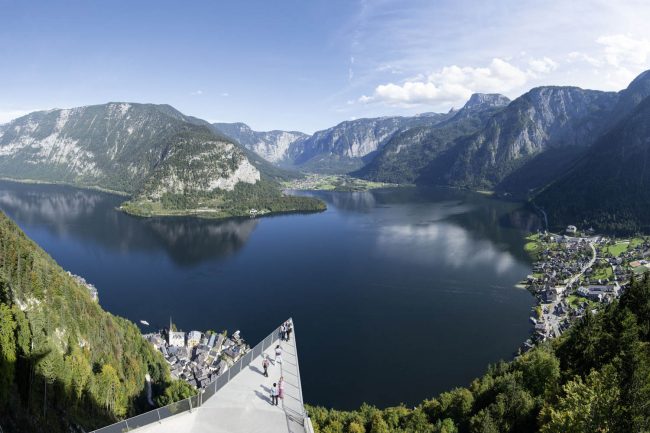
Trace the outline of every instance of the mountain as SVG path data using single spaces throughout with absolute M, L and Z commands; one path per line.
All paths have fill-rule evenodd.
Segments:
M 239 143 L 246 148 L 254 152 L 269 162 L 279 165 L 290 165 L 290 150 L 293 144 L 306 139 L 310 136 L 301 132 L 293 131 L 283 131 L 277 130 L 262 132 L 252 130 L 249 126 L 244 123 L 214 123 L 210 126 L 215 130 Z
M 244 123 L 215 123 L 210 126 L 214 131 L 232 139 L 248 150 L 279 167 L 307 172 L 332 173 L 347 173 L 360 168 L 367 162 L 372 160 L 375 155 L 395 133 L 422 125 L 431 125 L 441 122 L 456 112 L 451 112 L 446 114 L 426 113 L 411 117 L 392 117 L 368 118 L 346 121 L 326 130 L 318 131 L 310 136 L 301 132 L 276 130 L 264 132 L 254 131 Z
M 600 230 L 612 230 L 630 233 L 650 230 L 650 97 L 646 97 L 636 108 L 607 133 L 601 137 L 575 165 L 571 170 L 535 197 L 534 202 L 545 210 L 550 224 L 555 227 L 577 224 L 583 227 L 591 226 Z
M 448 114 L 427 113 L 411 117 L 392 117 L 368 118 L 346 121 L 326 130 L 318 131 L 308 138 L 295 143 L 290 152 L 294 165 L 301 170 L 326 173 L 348 173 L 358 169 L 373 158 L 378 151 L 399 131 L 421 125 L 429 125 L 438 123 L 446 119 Z
M 0 248 L 2 255 L 0 262 L 0 420 L 2 431 L 31 432 L 64 432 L 90 430 L 151 408 L 146 402 L 145 375 L 149 373 L 154 384 L 154 396 L 159 397 L 166 389 L 178 391 L 182 396 L 194 393 L 185 382 L 172 381 L 167 364 L 160 354 L 146 341 L 133 323 L 105 312 L 91 297 L 87 287 L 60 267 L 52 258 L 26 236 L 15 223 L 0 212 Z
M 448 113 L 445 118 L 436 123 L 412 127 L 395 133 L 371 161 L 365 166 L 353 174 L 370 180 L 395 183 L 413 183 L 420 177 L 424 168 L 432 161 L 451 146 L 458 138 L 475 132 L 485 125 L 486 120 L 511 102 L 507 97 L 497 94 L 473 94 L 461 110 Z
M 32 113 L 6 125 L 0 136 L 0 172 L 3 176 L 24 179 L 64 182 L 82 186 L 96 186 L 130 194 L 139 190 L 149 176 L 189 146 L 200 147 L 205 157 L 202 161 L 223 159 L 232 162 L 231 168 L 233 172 L 241 166 L 241 170 L 247 174 L 239 179 L 251 183 L 260 179 L 260 173 L 244 158 L 240 150 L 225 138 L 216 136 L 205 126 L 165 105 L 116 103 Z M 231 172 L 213 170 L 210 174 L 214 176 L 224 175 L 224 179 L 230 179 Z
M 490 108 L 501 108 L 506 106 L 511 102 L 509 98 L 500 94 L 496 94 L 474 93 L 462 108 L 459 113 L 461 116 L 468 116 L 477 112 L 482 112 Z
M 35 112 L 15 120 L 0 129 L 0 176 L 16 179 L 67 183 L 78 186 L 102 188 L 130 195 L 134 198 L 123 209 L 141 215 L 191 213 L 217 217 L 244 214 L 244 206 L 271 212 L 297 210 L 305 206 L 309 210 L 323 207 L 303 198 L 285 198 L 273 181 L 277 169 L 251 155 L 232 140 L 211 130 L 207 122 L 184 115 L 168 105 L 121 103 L 110 103 L 69 109 Z M 268 206 L 282 202 L 280 206 Z
M 514 185 L 518 191 L 526 191 L 543 186 L 559 174 L 602 133 L 603 124 L 619 97 L 617 93 L 586 90 L 574 87 L 563 87 L 549 86 L 536 88 L 516 99 L 501 111 L 493 115 L 482 129 L 469 136 L 459 138 L 454 145 L 424 170 L 419 182 L 483 189 L 504 189 L 506 185 Z M 509 177 L 516 178 L 517 182 L 511 181 Z
M 632 112 L 637 106 L 642 101 L 650 95 L 650 70 L 643 72 L 632 81 L 627 88 L 619 92 L 619 98 L 617 103 L 612 112 L 607 124 L 609 127 L 613 127 L 622 119 Z

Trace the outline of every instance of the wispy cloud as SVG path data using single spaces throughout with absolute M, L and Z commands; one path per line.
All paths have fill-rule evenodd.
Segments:
M 201 89 L 190 92 L 190 95 L 193 96 L 198 96 L 203 95 L 203 90 L 199 90 Z
M 647 36 L 647 21 L 650 17 L 650 3 L 636 0 L 624 0 L 614 3 L 602 0 L 568 2 L 559 0 L 537 3 L 504 0 L 500 2 L 477 2 L 469 0 L 454 2 L 431 2 L 427 0 L 380 0 L 362 3 L 355 26 L 350 26 L 350 51 L 355 57 L 355 79 L 340 96 L 339 108 L 362 115 L 375 115 L 383 112 L 406 113 L 421 109 L 444 110 L 463 103 L 472 92 L 497 92 L 515 98 L 536 85 L 575 85 L 586 88 L 617 90 L 623 88 L 639 73 L 650 67 L 650 41 Z
M 646 38 L 638 38 L 630 34 L 609 34 L 598 37 L 595 41 L 596 49 L 588 53 L 581 51 L 572 51 L 566 56 L 567 62 L 574 64 L 582 63 L 591 67 L 593 73 L 599 75 L 605 84 L 612 89 L 624 88 L 638 73 L 647 68 L 650 60 L 650 41 Z

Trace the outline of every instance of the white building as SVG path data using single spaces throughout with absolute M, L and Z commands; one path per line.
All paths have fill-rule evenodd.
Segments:
M 185 344 L 185 333 L 181 332 L 169 331 L 168 334 L 168 345 L 174 347 L 183 347 Z
M 200 343 L 202 335 L 201 332 L 193 330 L 194 331 L 190 331 L 187 335 L 187 346 L 188 348 L 192 348 Z

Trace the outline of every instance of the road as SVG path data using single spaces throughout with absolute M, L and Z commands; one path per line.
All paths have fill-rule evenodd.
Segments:
M 570 286 L 578 280 L 584 273 L 588 269 L 592 267 L 596 260 L 596 250 L 594 246 L 593 239 L 589 241 L 589 245 L 592 250 L 592 257 L 588 263 L 581 268 L 580 272 L 571 277 L 568 281 L 558 299 L 550 304 L 542 305 L 543 311 L 542 319 L 549 324 L 555 337 L 559 337 L 561 334 L 559 330 L 560 318 L 554 312 L 556 308 L 564 298 Z M 548 309 L 548 313 L 544 312 L 544 309 Z

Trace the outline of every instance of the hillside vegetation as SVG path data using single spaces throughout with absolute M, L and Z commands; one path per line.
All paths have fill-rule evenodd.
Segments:
M 600 432 L 623 433 L 650 431 L 650 278 L 632 283 L 621 299 L 596 314 L 588 314 L 561 338 L 537 347 L 509 363 L 501 362 L 490 367 L 484 376 L 473 381 L 468 387 L 455 389 L 423 402 L 414 408 L 399 406 L 381 410 L 366 404 L 356 411 L 339 411 L 316 407 L 309 408 L 309 413 L 317 433 L 404 433 L 409 432 L 428 433 L 521 433 L 532 432 L 555 433 L 583 433 Z
M 152 408 L 146 403 L 145 376 L 148 372 L 154 383 L 154 395 L 160 405 L 190 395 L 193 391 L 181 382 L 171 382 L 168 367 L 161 355 L 142 337 L 138 328 L 128 320 L 108 314 L 92 299 L 87 288 L 81 285 L 23 233 L 17 225 L 0 212 L 0 427 L 3 432 L 69 432 L 71 426 L 80 426 L 87 430 L 102 426 Z

